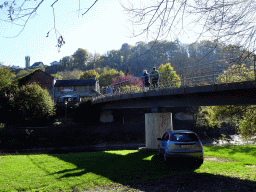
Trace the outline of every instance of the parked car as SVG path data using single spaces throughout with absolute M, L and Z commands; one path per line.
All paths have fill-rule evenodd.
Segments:
M 185 164 L 193 163 L 193 162 L 200 167 L 203 162 L 204 158 L 203 157 L 203 147 L 201 142 L 199 138 L 195 132 L 188 130 L 174 130 L 172 131 L 168 131 L 163 134 L 162 138 L 158 138 L 156 139 L 160 141 L 158 146 L 159 154 L 163 156 L 164 163 L 165 162 L 167 162 L 171 160 L 179 160 L 176 162 L 183 163 L 187 163 Z

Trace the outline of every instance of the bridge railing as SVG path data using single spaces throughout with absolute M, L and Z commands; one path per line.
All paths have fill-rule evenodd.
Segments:
M 156 85 L 152 84 L 153 75 L 148 74 L 149 78 L 150 86 L 147 87 L 145 81 L 145 76 L 135 77 L 125 81 L 121 81 L 101 88 L 101 96 L 93 98 L 93 100 L 104 97 L 112 97 L 110 96 L 129 94 L 165 89 L 176 89 L 182 87 L 190 87 L 210 85 L 225 83 L 237 82 L 246 81 L 250 81 L 255 80 L 255 66 L 251 66 L 244 68 L 238 66 L 232 65 L 238 68 L 230 72 L 220 67 L 224 66 L 216 66 L 216 62 L 211 64 L 206 65 L 208 66 L 203 65 L 191 66 L 184 68 L 177 69 L 163 72 L 159 72 L 159 76 L 158 81 Z

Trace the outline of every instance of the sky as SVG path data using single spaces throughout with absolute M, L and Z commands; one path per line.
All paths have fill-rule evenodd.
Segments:
M 79 48 L 85 49 L 92 54 L 96 52 L 102 54 L 106 53 L 107 51 L 120 49 L 123 43 L 127 43 L 134 46 L 136 42 L 146 40 L 143 36 L 133 37 L 130 32 L 131 26 L 128 21 L 128 17 L 124 12 L 118 0 L 99 0 L 89 12 L 83 16 L 81 14 L 85 12 L 86 8 L 90 6 L 95 0 L 90 0 L 80 1 L 80 15 L 78 11 L 79 7 L 79 1 L 63 0 L 59 1 L 54 4 L 55 22 L 55 27 L 65 40 L 65 43 L 59 53 L 56 46 L 57 42 L 55 32 L 53 29 L 54 23 L 53 10 L 51 5 L 54 1 L 52 0 L 43 2 L 33 17 L 29 19 L 23 31 L 19 34 L 22 29 L 22 27 L 2 21 L 1 20 L 5 16 L 3 10 L 0 9 L 0 60 L 4 65 L 13 66 L 25 67 L 25 56 L 30 56 L 30 65 L 36 62 L 42 62 L 46 65 L 50 65 L 51 62 L 60 60 L 65 56 L 71 56 Z M 193 42 L 193 39 L 184 38 L 179 40 L 183 43 L 189 43 Z M 29 7 L 35 5 L 35 2 L 29 0 Z M 46 37 L 46 36 L 48 31 L 50 36 Z M 174 39 L 165 39 L 169 41 Z M 2 1 L 0 0 L 0 6 Z

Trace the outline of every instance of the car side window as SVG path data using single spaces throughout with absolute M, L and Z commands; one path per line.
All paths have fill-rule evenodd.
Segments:
M 166 133 L 162 136 L 162 140 L 164 140 Z
M 165 136 L 165 137 L 166 142 L 169 138 L 169 136 L 168 132 Z
M 163 135 L 162 140 L 163 140 L 167 141 L 169 136 L 169 134 L 167 132 Z

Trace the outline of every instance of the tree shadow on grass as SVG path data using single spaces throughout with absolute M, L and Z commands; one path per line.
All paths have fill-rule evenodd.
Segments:
M 109 151 L 105 151 L 103 152 L 80 153 L 53 155 L 61 160 L 72 164 L 76 166 L 76 168 L 60 170 L 54 173 L 47 173 L 50 175 L 54 175 L 59 179 L 73 177 L 80 177 L 92 173 L 109 179 L 114 182 L 129 186 L 134 189 L 138 189 L 142 191 L 189 191 L 255 191 L 256 187 L 256 181 L 247 181 L 224 176 L 218 176 L 211 174 L 205 174 L 197 173 L 193 171 L 195 169 L 194 165 L 190 165 L 189 162 L 186 163 L 164 164 L 160 156 L 152 152 L 138 151 L 124 155 Z M 36 166 L 40 168 L 40 164 Z M 94 182 L 91 179 L 90 182 Z

